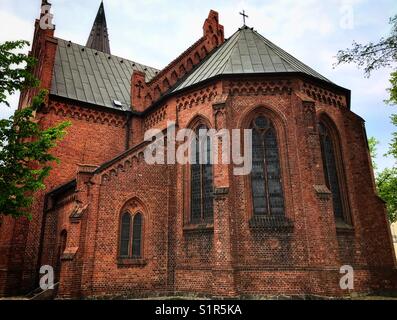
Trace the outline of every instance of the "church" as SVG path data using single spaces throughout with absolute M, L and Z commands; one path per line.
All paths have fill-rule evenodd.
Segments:
M 377 195 L 365 128 L 365 121 L 351 110 L 351 91 L 334 83 L 291 55 L 245 24 L 226 40 L 219 13 L 211 10 L 204 20 L 202 37 L 192 40 L 192 45 L 161 70 L 111 54 L 104 6 L 102 2 L 85 46 L 55 37 L 55 28 L 43 28 L 42 23 L 50 14 L 51 4 L 42 0 L 44 10 L 36 21 L 31 55 L 39 61 L 33 72 L 49 94 L 35 118 L 44 129 L 67 120 L 72 123 L 67 135 L 52 152 L 60 161 L 46 181 L 46 190 L 37 192 L 31 211 L 32 220 L 3 218 L 0 225 L 0 296 L 26 294 L 39 287 L 41 266 L 52 266 L 55 274 L 56 298 L 141 297 L 188 295 L 234 298 L 288 295 L 293 296 L 347 296 L 351 294 L 395 290 L 397 273 L 392 239 L 384 203 Z M 252 131 L 252 171 L 249 175 L 234 176 L 232 166 L 224 164 L 148 164 L 145 160 L 145 132 L 154 129 L 166 131 L 169 122 L 175 123 L 176 129 L 246 129 Z M 354 286 L 344 287 L 340 282 L 346 265 L 354 269 Z M 37 90 L 31 89 L 21 93 L 19 109 L 29 105 Z

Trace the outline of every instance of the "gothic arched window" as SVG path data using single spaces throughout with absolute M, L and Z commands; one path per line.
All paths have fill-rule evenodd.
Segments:
M 131 217 L 129 213 L 125 213 L 122 215 L 121 224 L 120 245 L 120 256 L 123 257 L 128 257 L 130 254 L 130 244 L 131 224 Z
M 207 130 L 207 126 L 201 125 L 195 130 L 196 136 L 195 140 L 192 146 L 192 152 L 193 160 L 190 166 L 191 187 L 190 205 L 191 203 L 191 223 L 209 223 L 213 221 L 213 167 L 211 163 L 211 141 L 208 136 L 204 139 L 200 139 L 200 131 Z
M 279 152 L 277 138 L 274 126 L 270 120 L 264 116 L 259 116 L 250 124 L 253 131 L 253 146 L 252 150 L 253 162 L 253 166 L 251 176 L 251 183 L 253 204 L 254 216 L 273 215 L 284 215 L 284 198 L 282 185 Z
M 138 213 L 132 218 L 131 214 L 127 212 L 122 215 L 121 222 L 120 239 L 120 243 L 119 256 L 122 258 L 127 258 L 140 259 L 142 256 L 142 237 L 143 217 L 141 213 Z
M 132 248 L 132 254 L 133 258 L 141 258 L 142 254 L 142 214 L 138 213 L 134 216 L 133 225 Z
M 326 184 L 330 190 L 332 194 L 333 203 L 334 211 L 335 218 L 341 220 L 345 220 L 344 209 L 341 190 L 340 177 L 338 170 L 335 143 L 330 133 L 329 129 L 324 123 L 320 122 L 319 129 L 323 166 Z

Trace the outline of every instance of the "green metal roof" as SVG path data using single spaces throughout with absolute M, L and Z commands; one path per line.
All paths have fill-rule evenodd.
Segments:
M 147 83 L 157 74 L 159 70 L 129 60 L 105 53 L 61 39 L 57 39 L 58 43 L 53 74 L 51 93 L 58 96 L 124 111 L 130 110 L 131 78 L 133 71 L 137 70 L 145 73 Z M 171 93 L 184 89 L 220 75 L 278 73 L 302 73 L 332 83 L 327 79 L 274 44 L 252 29 L 245 26 L 238 31 L 203 61 L 175 86 Z
M 269 73 L 303 73 L 330 83 L 332 82 L 265 38 L 251 28 L 245 26 L 239 30 L 196 68 L 172 90 L 175 92 L 194 85 L 219 75 L 242 74 Z
M 59 96 L 110 108 L 120 110 L 130 110 L 131 78 L 133 71 L 136 70 L 146 73 L 146 82 L 155 76 L 158 70 L 132 61 L 69 42 L 61 39 L 57 39 L 58 43 L 56 54 L 52 81 L 52 85 L 50 93 Z M 114 102 L 121 102 L 121 106 Z

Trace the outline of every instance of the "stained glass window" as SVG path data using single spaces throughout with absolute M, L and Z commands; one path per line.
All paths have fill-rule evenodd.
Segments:
M 199 126 L 196 130 L 196 139 L 194 144 L 193 142 L 192 154 L 194 157 L 193 162 L 191 165 L 191 223 L 212 222 L 213 220 L 213 167 L 211 163 L 211 142 L 209 137 L 208 137 L 201 141 L 199 137 L 200 130 L 206 130 L 206 126 Z
M 141 258 L 142 238 L 142 214 L 139 213 L 135 215 L 133 222 L 133 227 L 132 250 L 132 254 L 133 258 Z
M 253 203 L 254 215 L 258 216 L 265 215 L 284 215 L 284 198 L 281 179 L 280 161 L 276 133 L 273 124 L 266 117 L 260 116 L 254 120 L 251 126 L 253 130 L 253 167 L 251 175 L 251 180 Z
M 323 123 L 319 123 L 319 128 L 321 147 L 323 163 L 324 172 L 326 183 L 332 194 L 334 210 L 334 214 L 337 219 L 344 219 L 343 204 L 341 195 L 339 174 L 338 174 L 336 157 L 334 144 L 330 135 L 329 130 Z
M 129 213 L 124 213 L 122 217 L 121 226 L 121 230 L 120 251 L 120 256 L 123 257 L 128 257 L 129 255 L 130 242 L 131 222 L 131 217 Z

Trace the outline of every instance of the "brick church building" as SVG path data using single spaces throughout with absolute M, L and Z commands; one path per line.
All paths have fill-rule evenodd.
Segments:
M 104 8 L 101 4 L 86 46 L 55 37 L 54 29 L 42 29 L 37 19 L 31 55 L 39 60 L 34 72 L 50 94 L 35 118 L 45 128 L 67 120 L 72 123 L 65 138 L 52 152 L 61 160 L 46 181 L 46 190 L 37 193 L 31 211 L 33 220 L 3 218 L 0 227 L 0 295 L 24 294 L 38 287 L 41 265 L 53 266 L 58 287 L 57 298 L 68 298 L 104 296 L 143 296 L 185 294 L 200 294 L 219 297 L 278 295 L 310 295 L 341 296 L 353 292 L 340 289 L 341 266 L 349 265 L 354 268 L 354 292 L 384 291 L 396 288 L 396 265 L 385 205 L 376 194 L 373 174 L 363 119 L 350 110 L 350 91 L 335 84 L 245 25 L 226 40 L 217 12 L 211 10 L 203 25 L 203 36 L 161 71 L 111 54 Z M 253 129 L 253 171 L 247 176 L 234 176 L 232 165 L 146 164 L 143 154 L 148 143 L 143 140 L 148 129 L 166 130 L 169 121 L 176 122 L 176 128 Z M 28 106 L 37 89 L 22 92 L 19 108 Z

